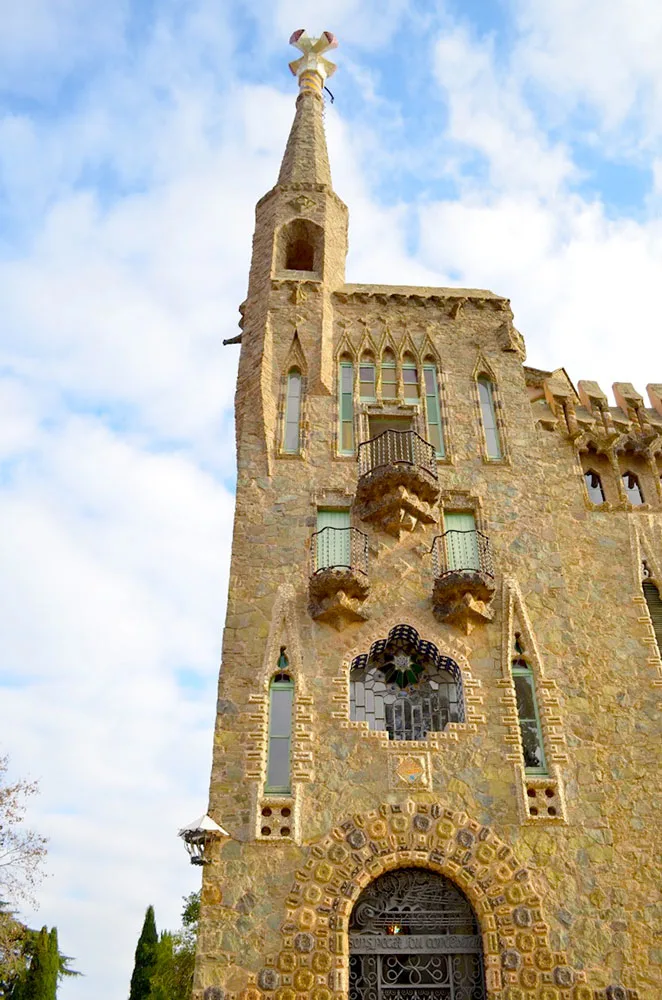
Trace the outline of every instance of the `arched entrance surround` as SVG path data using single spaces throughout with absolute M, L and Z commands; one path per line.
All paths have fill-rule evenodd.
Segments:
M 353 816 L 311 847 L 286 900 L 287 916 L 282 928 L 282 948 L 269 959 L 257 978 L 256 987 L 245 989 L 243 1000 L 302 1000 L 302 993 L 311 1000 L 347 1000 L 349 964 L 348 937 L 350 914 L 361 892 L 382 873 L 401 867 L 427 868 L 447 877 L 459 887 L 470 902 L 481 930 L 487 1000 L 594 1000 L 594 991 L 585 983 L 585 973 L 569 968 L 565 954 L 551 951 L 539 896 L 532 885 L 530 872 L 519 864 L 511 849 L 492 830 L 463 814 L 445 809 L 441 803 L 424 804 L 407 801 L 401 804 L 383 804 L 379 809 Z

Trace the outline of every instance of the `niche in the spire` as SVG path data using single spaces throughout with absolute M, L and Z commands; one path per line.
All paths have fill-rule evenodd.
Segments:
M 276 251 L 276 271 L 292 271 L 303 273 L 313 278 L 320 278 L 322 270 L 324 232 L 322 228 L 309 220 L 301 219 L 295 219 L 283 226 L 278 233 Z

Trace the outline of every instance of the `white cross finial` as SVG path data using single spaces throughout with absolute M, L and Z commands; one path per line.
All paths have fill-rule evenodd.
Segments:
M 293 75 L 298 77 L 300 90 L 320 93 L 325 80 L 335 72 L 336 65 L 324 57 L 324 53 L 338 46 L 337 38 L 332 33 L 327 31 L 317 38 L 311 38 L 303 28 L 293 33 L 289 41 L 303 53 L 301 57 L 289 63 L 289 67 Z

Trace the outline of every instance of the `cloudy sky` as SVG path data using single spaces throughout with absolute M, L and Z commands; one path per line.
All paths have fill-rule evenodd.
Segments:
M 30 823 L 50 838 L 48 874 L 33 921 L 59 925 L 61 944 L 87 978 L 62 986 L 63 1000 L 125 998 L 144 909 L 153 902 L 159 927 L 177 926 L 182 896 L 198 886 L 175 831 L 205 808 L 231 528 L 234 469 L 232 399 L 238 349 L 220 343 L 237 332 L 238 307 L 245 295 L 254 204 L 274 183 L 293 112 L 296 85 L 287 68 L 293 29 L 333 30 L 341 40 L 326 118 L 335 188 L 351 209 L 348 281 L 485 287 L 510 297 L 533 367 L 566 367 L 573 378 L 597 379 L 606 391 L 613 381 L 662 382 L 662 353 L 657 300 L 662 282 L 662 4 L 655 0 L 337 0 L 319 20 L 320 2 L 261 0 L 0 0 L 0 415 L 0 739 L 17 775 L 40 779 L 41 794 L 30 810 Z

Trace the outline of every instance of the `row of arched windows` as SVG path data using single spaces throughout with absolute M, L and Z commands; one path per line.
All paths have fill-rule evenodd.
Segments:
M 633 506 L 639 506 L 645 503 L 644 494 L 638 476 L 630 471 L 625 471 L 622 475 L 623 487 L 628 500 Z M 606 502 L 606 496 L 600 475 L 595 471 L 591 469 L 584 472 L 584 479 L 589 500 L 594 504 L 599 505 Z
M 446 455 L 437 366 L 431 359 L 425 361 L 420 372 L 413 356 L 405 355 L 398 373 L 395 357 L 390 350 L 386 350 L 378 367 L 371 357 L 363 358 L 358 369 L 358 402 L 363 403 L 395 401 L 400 398 L 409 403 L 423 403 L 428 442 L 435 448 L 436 458 L 443 459 Z M 339 364 L 338 385 L 339 426 L 338 433 L 338 449 L 341 454 L 353 454 L 355 449 L 355 428 L 354 424 L 356 391 L 354 362 L 350 359 L 342 359 Z M 297 454 L 301 448 L 301 432 L 303 377 L 300 369 L 293 367 L 287 375 L 282 444 L 282 451 L 288 454 Z M 504 456 L 496 412 L 494 384 L 486 375 L 480 375 L 476 381 L 486 453 L 488 459 L 497 460 Z

